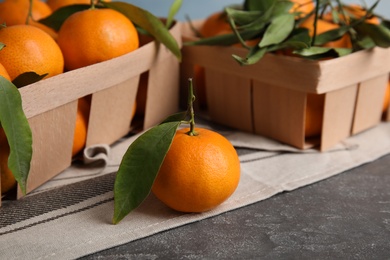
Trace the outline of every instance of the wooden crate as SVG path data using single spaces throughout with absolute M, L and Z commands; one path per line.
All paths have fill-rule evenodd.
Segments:
M 325 151 L 347 137 L 365 130 L 376 125 L 381 121 L 384 96 L 389 78 L 390 64 L 390 49 L 376 48 L 358 52 L 339 58 L 319 61 L 309 60 L 297 57 L 268 54 L 258 63 L 248 66 L 241 66 L 232 58 L 232 54 L 246 56 L 245 48 L 235 47 L 207 46 L 184 46 L 183 51 L 183 60 L 181 68 L 181 85 L 184 86 L 186 80 L 194 75 L 194 65 L 201 66 L 205 68 L 205 80 L 207 95 L 207 113 L 211 120 L 241 130 L 269 137 L 301 149 L 305 149 L 319 144 L 320 150 Z M 305 138 L 305 111 L 308 93 L 322 94 L 325 96 L 321 135 L 317 138 Z M 183 42 L 195 39 L 188 24 L 183 24 Z M 201 22 L 194 25 L 200 26 Z
M 27 193 L 33 190 L 58 174 L 72 164 L 72 149 L 78 99 L 87 96 L 91 97 L 90 113 L 87 134 L 87 145 L 100 144 L 111 144 L 120 138 L 129 133 L 132 118 L 133 108 L 138 88 L 140 74 L 147 73 L 147 93 L 145 113 L 141 128 L 145 129 L 157 124 L 169 115 L 179 110 L 179 60 L 164 46 L 151 41 L 132 52 L 117 58 L 61 74 L 24 87 L 20 89 L 24 110 L 32 129 L 33 141 L 33 154 L 29 176 L 27 183 Z M 170 31 L 181 47 L 181 28 L 178 22 Z M 17 197 L 21 196 L 22 191 L 18 190 Z

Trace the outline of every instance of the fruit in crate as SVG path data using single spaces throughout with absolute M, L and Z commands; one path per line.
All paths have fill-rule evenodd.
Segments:
M 242 5 L 228 6 L 218 16 L 214 14 L 206 18 L 199 28 L 195 28 L 194 35 L 199 37 L 183 44 L 190 46 L 197 45 L 216 45 L 225 46 L 240 45 L 247 49 L 245 56 L 241 50 L 239 55 L 235 54 L 236 49 L 231 48 L 233 59 L 242 66 L 249 66 L 261 61 L 267 53 L 284 56 L 293 56 L 299 58 L 313 60 L 325 60 L 338 58 L 359 51 L 376 47 L 386 48 L 390 46 L 390 36 L 389 21 L 375 13 L 376 3 L 371 6 L 363 6 L 355 4 L 345 4 L 340 1 L 313 1 L 309 0 L 279 1 L 265 1 L 245 0 Z M 324 104 L 324 97 L 315 93 L 308 93 L 306 96 L 304 129 L 307 137 L 317 136 L 321 134 Z M 195 84 L 199 81 L 199 93 L 206 93 L 205 72 L 198 63 L 193 70 Z M 210 32 L 211 30 L 210 20 L 215 21 L 215 17 L 219 17 L 216 29 L 223 28 L 223 36 L 219 30 L 212 35 L 204 37 L 205 25 Z M 214 101 L 209 101 L 204 107 L 212 105 Z M 246 44 L 257 39 L 257 44 Z M 220 25 L 229 26 L 228 30 Z M 207 97 L 203 98 L 207 102 Z
M 204 24 L 207 28 L 200 27 L 195 34 L 202 37 L 201 39 L 185 43 L 187 45 L 231 45 L 235 43 L 240 43 L 244 45 L 245 41 L 257 38 L 261 41 L 256 46 L 248 46 L 248 55 L 244 57 L 232 55 L 235 60 L 242 65 L 248 65 L 256 63 L 267 53 L 292 53 L 301 57 L 312 59 L 333 58 L 345 55 L 359 50 L 371 48 L 375 46 L 386 47 L 390 46 L 388 23 L 379 23 L 386 20 L 374 13 L 377 3 L 370 7 L 366 7 L 356 4 L 346 4 L 342 2 L 333 0 L 325 1 L 298 0 L 290 1 L 266 1 L 262 4 L 253 0 L 245 0 L 242 5 L 225 7 L 224 12 L 217 13 L 206 18 Z M 222 37 L 217 35 L 221 30 L 234 32 Z M 213 35 L 207 35 L 201 31 L 211 31 Z M 219 22 L 214 25 L 210 24 L 209 20 Z
M 56 39 L 57 35 L 53 29 L 36 21 L 45 18 L 52 14 L 52 10 L 47 4 L 47 3 L 40 0 L 33 0 L 32 5 L 31 14 L 29 14 L 30 0 L 6 0 L 0 3 L 0 23 L 8 26 L 26 24 L 32 25 L 39 28 L 43 30 L 55 39 Z
M 121 56 L 138 48 L 139 44 L 139 40 L 137 30 L 131 21 L 125 16 L 119 12 L 111 9 L 95 9 L 91 8 L 83 11 L 77 12 L 73 14 L 65 20 L 60 29 L 58 35 L 58 43 L 63 53 L 65 61 L 65 68 L 71 70 L 76 69 Z
M 55 40 L 42 30 L 30 25 L 13 25 L 11 26 L 6 26 L 0 29 L 0 42 L 6 45 L 0 52 L 0 62 L 6 69 L 12 81 L 13 80 L 20 75 L 27 72 L 34 72 L 41 76 L 47 74 L 47 77 L 51 77 L 63 73 L 64 59 L 61 51 Z
M 90 5 L 92 1 L 88 0 L 47 0 L 47 3 L 53 12 L 62 7 L 68 6 L 71 5 L 81 4 Z M 95 1 L 95 4 L 99 3 L 97 2 L 99 1 Z M 107 0 L 106 1 L 107 3 Z
M 26 118 L 22 104 L 21 93 L 27 96 L 28 98 L 35 82 L 64 72 L 65 63 L 63 53 L 58 42 L 58 34 L 61 27 L 70 21 L 73 15 L 79 17 L 72 28 L 81 27 L 85 31 L 75 40 L 80 43 L 82 36 L 93 39 L 95 45 L 90 48 L 84 48 L 88 51 L 82 55 L 87 57 L 88 62 L 84 63 L 84 60 L 77 60 L 75 67 L 69 66 L 69 70 L 86 66 L 118 57 L 138 48 L 139 43 L 137 31 L 132 22 L 132 18 L 137 20 L 137 28 L 148 33 L 157 41 L 163 44 L 175 56 L 180 60 L 181 58 L 180 46 L 165 24 L 158 18 L 147 11 L 125 2 L 117 2 L 108 4 L 109 1 L 95 1 L 92 5 L 89 1 L 81 5 L 74 5 L 69 3 L 54 12 L 48 8 L 45 2 L 37 0 L 6 0 L 1 3 L 0 18 L 5 23 L 0 30 L 0 58 L 7 64 L 5 68 L 11 77 L 0 78 L 0 91 L 6 95 L 0 95 L 0 125 L 4 131 L 10 150 L 0 148 L 8 162 L 1 160 L 2 174 L 7 172 L 15 178 L 24 194 L 38 185 L 43 183 L 52 177 L 52 174 L 58 174 L 57 169 L 66 167 L 65 163 L 54 170 L 48 169 L 48 173 L 42 170 L 38 175 L 33 176 L 37 182 L 27 188 L 27 183 L 32 157 L 36 166 L 40 164 L 40 158 L 32 156 L 32 150 L 38 148 L 40 152 L 45 151 L 45 147 L 40 146 L 41 140 L 39 134 L 34 133 L 34 138 L 39 136 L 33 148 L 32 132 L 29 126 L 30 118 Z M 89 103 L 84 110 L 84 98 L 80 97 L 75 125 L 72 156 L 76 154 L 82 150 L 85 145 L 86 129 L 88 125 L 88 117 Z M 92 25 L 87 29 L 81 25 L 89 22 L 80 16 L 92 12 Z M 29 49 L 37 56 L 32 56 L 21 46 L 25 39 L 33 43 Z M 70 45 L 74 39 L 67 38 L 65 31 L 60 38 L 66 39 L 67 43 L 60 46 Z M 16 89 L 29 85 L 29 90 L 20 92 Z M 61 56 L 53 56 L 53 45 Z M 18 28 L 28 28 L 22 33 L 15 33 Z M 5 184 L 7 178 L 2 176 L 1 184 Z M 98 34 L 89 29 L 98 27 Z M 62 75 L 57 79 L 68 79 L 66 75 Z M 40 48 L 44 45 L 46 51 L 41 53 Z M 47 111 L 38 112 L 37 118 Z M 62 67 L 58 72 L 53 68 Z M 24 58 L 23 62 L 20 61 L 20 55 Z M 35 167 L 32 173 L 37 174 Z M 0 75 L 3 69 L 0 65 Z M 68 161 L 70 158 L 60 158 Z M 65 60 L 69 60 L 68 54 Z M 56 93 L 57 89 L 50 93 Z M 57 161 L 56 165 L 62 164 Z M 40 57 L 44 58 L 38 62 Z M 83 93 L 88 95 L 94 93 Z M 175 11 L 169 14 L 174 15 Z M 106 33 L 101 37 L 102 32 Z M 43 12 L 44 7 L 47 12 Z M 36 35 L 40 35 L 37 40 Z M 48 36 L 51 40 L 49 44 Z M 115 38 L 111 38 L 115 34 Z

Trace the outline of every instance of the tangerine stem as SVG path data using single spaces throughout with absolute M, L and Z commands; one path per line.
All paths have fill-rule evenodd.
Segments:
M 33 0 L 30 0 L 29 3 L 30 3 L 29 5 L 28 14 L 26 19 L 26 23 L 27 25 L 29 24 L 30 16 L 32 20 L 32 12 L 33 4 Z
M 198 135 L 198 134 L 195 130 L 195 115 L 193 105 L 194 100 L 195 102 L 195 96 L 193 92 L 193 87 L 192 78 L 189 78 L 189 84 L 188 103 L 188 110 L 190 114 L 190 118 L 189 122 L 190 126 L 190 130 L 187 135 L 194 136 Z

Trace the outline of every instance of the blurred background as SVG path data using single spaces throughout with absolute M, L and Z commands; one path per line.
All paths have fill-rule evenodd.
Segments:
M 239 4 L 243 3 L 243 0 L 183 0 L 183 5 L 176 17 L 177 20 L 184 21 L 187 15 L 191 20 L 202 19 L 212 13 L 222 9 L 226 6 L 233 4 Z M 171 0 L 124 0 L 130 3 L 134 4 L 151 12 L 157 16 L 162 17 L 166 17 L 170 6 L 174 2 Z M 376 9 L 376 13 L 390 19 L 390 0 L 381 0 Z M 345 0 L 342 2 L 346 3 L 365 4 L 369 6 L 376 2 L 374 0 Z

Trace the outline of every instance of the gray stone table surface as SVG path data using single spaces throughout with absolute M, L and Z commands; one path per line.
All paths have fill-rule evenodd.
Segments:
M 266 200 L 210 218 L 173 229 L 81 258 L 86 260 L 91 259 L 390 259 L 390 154 L 370 163 L 350 170 L 335 176 L 290 192 L 281 193 Z

